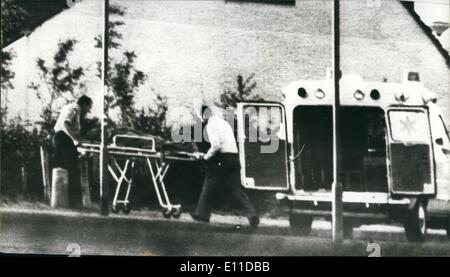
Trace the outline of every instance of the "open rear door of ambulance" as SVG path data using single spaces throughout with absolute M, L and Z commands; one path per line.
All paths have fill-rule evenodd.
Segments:
M 434 168 L 431 139 L 430 125 L 427 110 L 420 108 L 408 109 L 399 107 L 397 108 L 392 108 L 388 110 L 389 127 L 389 147 L 391 190 L 393 194 L 412 195 L 435 194 Z
M 242 185 L 247 188 L 263 190 L 274 190 L 281 191 L 289 189 L 288 156 L 288 148 L 285 111 L 283 105 L 276 103 L 238 103 L 237 110 L 238 136 L 239 154 L 241 166 L 241 177 Z

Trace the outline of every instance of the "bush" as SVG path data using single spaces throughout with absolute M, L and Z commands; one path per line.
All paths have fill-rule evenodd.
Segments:
M 145 109 L 143 108 L 139 111 L 137 115 L 133 117 L 132 121 L 132 125 L 134 129 L 146 134 L 151 134 L 166 139 L 170 139 L 171 134 L 170 129 L 166 126 L 167 104 L 167 98 L 163 97 L 157 94 L 155 100 L 156 109 L 149 108 Z
M 28 186 L 27 194 L 33 198 L 39 198 L 43 197 L 43 193 L 42 172 L 40 160 L 40 145 L 50 150 L 51 140 L 45 133 L 39 131 L 35 128 L 31 129 L 31 124 L 25 122 L 20 118 L 16 118 L 1 126 L 1 188 L 2 196 L 16 196 L 22 192 L 22 168 L 25 168 Z
M 247 101 L 260 101 L 263 99 L 257 94 L 253 93 L 257 85 L 257 83 L 253 80 L 255 75 L 253 72 L 249 77 L 245 78 L 240 74 L 237 75 L 235 83 L 231 82 L 227 82 L 227 84 L 223 92 L 220 96 L 220 101 L 219 105 L 224 109 L 232 107 L 236 108 L 238 102 Z

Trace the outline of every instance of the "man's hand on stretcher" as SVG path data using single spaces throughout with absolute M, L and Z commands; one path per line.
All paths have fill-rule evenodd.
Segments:
M 205 153 L 199 152 L 194 152 L 196 153 L 192 153 L 192 156 L 197 160 L 203 160 L 205 155 Z
M 76 136 L 72 136 L 73 143 L 75 147 L 80 147 L 81 145 L 81 140 L 78 136 L 74 135 Z
M 74 141 L 73 139 L 74 146 L 77 147 L 81 147 L 83 142 L 84 141 L 80 140 L 75 139 Z

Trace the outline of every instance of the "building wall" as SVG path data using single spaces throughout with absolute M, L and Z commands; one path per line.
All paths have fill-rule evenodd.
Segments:
M 148 74 L 148 81 L 138 93 L 137 106 L 152 106 L 152 98 L 147 96 L 157 93 L 169 96 L 169 114 L 181 105 L 189 104 L 196 98 L 216 99 L 225 86 L 234 85 L 236 76 L 241 73 L 245 78 L 254 72 L 257 85 L 255 92 L 269 100 L 281 100 L 281 88 L 292 81 L 306 79 L 320 79 L 325 77 L 326 68 L 331 66 L 331 1 L 297 1 L 295 6 L 254 3 L 242 3 L 219 1 L 135 1 L 113 0 L 111 4 L 118 4 L 126 8 L 125 26 L 119 28 L 124 35 L 121 50 L 135 50 L 138 56 L 137 67 Z M 444 59 L 400 3 L 394 0 L 382 1 L 380 7 L 370 7 L 363 1 L 344 0 L 341 12 L 342 20 L 342 69 L 344 73 L 359 73 L 365 80 L 376 81 L 386 78 L 390 81 L 400 81 L 404 69 L 420 71 L 424 85 L 438 93 L 441 107 L 448 113 L 449 70 Z M 100 52 L 94 48 L 94 36 L 101 32 L 101 5 L 99 1 L 86 1 L 76 7 L 64 12 L 47 22 L 30 36 L 28 46 L 11 46 L 17 51 L 15 90 L 10 92 L 9 98 L 16 114 L 28 108 L 32 120 L 40 109 L 38 104 L 25 108 L 23 98 L 27 90 L 25 84 L 36 79 L 34 66 L 29 64 L 38 56 L 50 58 L 55 51 L 57 41 L 74 37 L 80 41 L 72 58 L 75 65 L 84 65 L 87 69 L 86 79 L 88 83 L 87 93 L 95 97 L 97 105 L 94 110 L 99 111 L 100 91 L 99 81 L 95 76 L 96 70 L 95 61 L 100 59 Z M 111 54 L 117 57 L 120 51 L 116 51 Z
M 343 71 L 347 72 L 351 71 L 360 74 L 364 79 L 378 81 L 385 77 L 390 81 L 400 82 L 404 70 L 411 70 L 420 72 L 422 81 L 426 87 L 437 93 L 439 97 L 439 104 L 445 113 L 447 120 L 447 124 L 450 124 L 449 111 L 450 107 L 448 94 L 450 81 L 449 68 L 446 64 L 444 59 L 437 49 L 411 17 L 398 1 L 382 1 L 379 9 L 364 9 L 362 3 L 352 3 L 358 1 L 343 1 L 342 14 L 344 34 L 342 43 Z M 358 14 L 358 17 L 352 16 Z

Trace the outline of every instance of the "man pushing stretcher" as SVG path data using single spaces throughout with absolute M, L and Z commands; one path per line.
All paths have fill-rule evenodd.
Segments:
M 211 211 L 213 204 L 213 196 L 221 186 L 225 187 L 244 209 L 252 227 L 257 227 L 259 224 L 259 218 L 256 213 L 255 209 L 241 185 L 240 176 L 240 165 L 236 143 L 233 131 L 229 123 L 219 116 L 212 115 L 211 110 L 206 106 L 202 106 L 202 121 L 206 123 L 206 132 L 211 146 L 205 155 L 199 153 L 196 155 L 198 160 L 205 160 L 208 166 L 206 175 L 199 201 L 195 212 L 191 214 L 192 218 L 198 221 L 209 222 Z
M 62 108 L 60 114 L 54 127 L 55 134 L 53 138 L 53 142 L 55 150 L 55 168 L 59 168 L 67 170 L 68 180 L 68 194 L 69 206 L 74 207 L 81 203 L 81 193 L 79 175 L 79 170 L 77 146 L 80 144 L 80 130 L 81 132 L 80 121 L 90 112 L 92 105 L 92 99 L 84 95 L 78 99 L 77 103 L 70 103 Z
M 211 146 L 206 154 L 200 153 L 196 146 L 188 152 L 175 150 L 171 144 L 164 143 L 161 148 L 156 146 L 156 137 L 126 134 L 114 136 L 112 142 L 108 147 L 110 158 L 108 169 L 116 183 L 116 188 L 112 205 L 113 212 L 118 212 L 120 207 L 127 214 L 130 210 L 130 204 L 128 199 L 132 182 L 132 172 L 136 161 L 140 160 L 147 164 L 151 175 L 151 182 L 154 187 L 156 195 L 165 217 L 180 217 L 181 205 L 171 203 L 164 181 L 170 163 L 178 161 L 186 161 L 201 160 L 206 162 L 208 168 L 196 212 L 191 214 L 194 220 L 208 222 L 213 204 L 212 197 L 220 187 L 226 188 L 245 210 L 251 226 L 256 228 L 259 224 L 259 218 L 254 207 L 245 193 L 240 181 L 240 164 L 238 156 L 238 151 L 232 128 L 223 118 L 212 114 L 205 105 L 202 109 L 202 121 L 207 123 L 206 127 L 206 134 Z M 80 122 L 90 110 L 92 105 L 92 100 L 86 96 L 81 96 L 76 104 L 69 104 L 63 108 L 55 126 L 54 144 L 56 152 L 56 166 L 67 170 L 69 178 L 69 203 L 71 207 L 81 202 L 81 197 L 79 179 L 78 154 L 99 154 L 99 145 L 90 143 L 80 143 Z M 119 195 L 124 185 L 126 193 L 122 200 Z

